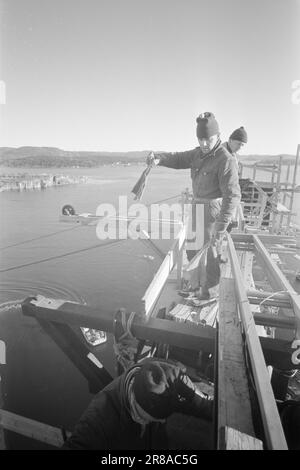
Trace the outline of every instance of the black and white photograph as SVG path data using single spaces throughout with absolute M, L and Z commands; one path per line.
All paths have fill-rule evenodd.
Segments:
M 0 0 L 0 450 L 27 451 L 32 455 L 59 450 L 64 458 L 87 450 L 99 465 L 199 465 L 204 451 L 249 450 L 300 450 L 300 0 Z

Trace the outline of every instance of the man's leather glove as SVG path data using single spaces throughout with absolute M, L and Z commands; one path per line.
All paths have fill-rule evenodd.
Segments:
M 170 373 L 170 397 L 175 411 L 194 416 L 202 419 L 211 420 L 213 413 L 213 399 L 206 394 L 197 389 L 189 377 L 185 374 L 183 370 L 178 368 Z
M 212 414 L 212 401 L 204 394 L 196 389 L 193 383 L 185 373 L 187 369 L 182 364 L 164 360 L 145 361 L 140 371 L 136 376 L 134 381 L 133 388 L 137 403 L 151 416 L 160 419 L 166 418 L 176 412 L 192 415 L 206 419 L 210 419 Z

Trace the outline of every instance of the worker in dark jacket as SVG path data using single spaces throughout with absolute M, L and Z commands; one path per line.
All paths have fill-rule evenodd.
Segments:
M 241 127 L 232 132 L 228 140 L 228 142 L 224 142 L 223 145 L 228 151 L 236 160 L 236 162 L 238 166 L 238 172 L 240 175 L 240 166 L 238 158 L 237 153 L 248 141 L 248 138 L 247 133 L 243 126 L 241 126 Z
M 179 412 L 210 420 L 212 416 L 213 400 L 206 395 L 197 390 L 185 372 L 184 366 L 169 361 L 152 359 L 148 359 L 130 368 L 122 375 L 113 381 L 100 392 L 95 397 L 77 424 L 73 433 L 64 444 L 62 448 L 66 450 L 111 450 L 168 449 L 168 442 L 165 426 L 167 418 L 174 412 Z
M 234 214 L 241 197 L 239 184 L 237 167 L 235 158 L 221 143 L 218 123 L 212 113 L 203 113 L 197 119 L 197 127 L 196 131 L 199 147 L 185 152 L 169 153 L 151 153 L 148 157 L 148 164 L 151 163 L 175 169 L 191 169 L 192 184 L 194 203 L 197 207 L 198 213 L 202 215 L 202 220 L 198 218 L 195 232 L 199 245 L 187 250 L 187 254 L 189 261 L 203 245 L 208 242 L 214 243 L 222 238 Z M 202 287 L 200 298 L 205 299 L 210 297 L 209 288 L 219 283 L 219 271 L 215 275 L 211 272 L 208 276 L 210 283 L 206 282 Z

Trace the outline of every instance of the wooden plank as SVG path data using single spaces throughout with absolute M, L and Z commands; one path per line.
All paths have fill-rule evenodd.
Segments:
M 253 252 L 245 251 L 242 252 L 237 254 L 240 259 L 240 263 L 241 269 L 243 275 L 244 285 L 248 288 L 253 287 L 254 283 L 252 273 L 253 258 L 254 256 Z
M 255 235 L 253 235 L 253 239 L 256 251 L 258 256 L 257 258 L 259 263 L 263 265 L 263 267 L 268 274 L 269 280 L 273 288 L 279 291 L 287 292 L 290 297 L 295 315 L 297 319 L 299 332 L 298 333 L 300 338 L 300 296 L 292 287 L 289 282 L 280 269 L 271 257 L 270 254 L 259 238 Z
M 252 269 L 254 254 L 253 252 L 245 251 L 243 252 L 239 252 L 237 253 L 240 260 L 240 265 L 243 276 L 244 285 L 248 291 L 249 288 L 255 288 L 254 280 L 252 273 Z M 256 328 L 258 335 L 262 336 L 266 336 L 266 331 L 264 327 L 260 325 L 259 326 L 256 321 Z M 252 305 L 251 308 L 252 314 L 260 313 L 260 309 L 259 305 Z
M 259 405 L 263 424 L 267 447 L 274 450 L 278 449 L 286 450 L 287 446 L 270 381 L 269 373 L 267 369 L 259 339 L 257 334 L 255 322 L 252 314 L 245 287 L 243 283 L 243 278 L 234 246 L 231 236 L 227 234 L 228 245 L 230 258 L 235 281 L 237 299 L 239 304 L 239 311 L 243 326 L 247 347 L 249 352 Z
M 183 303 L 178 304 L 168 313 L 168 317 L 175 321 L 182 322 L 189 322 L 195 325 L 200 324 L 204 324 L 210 326 L 214 326 L 219 307 L 218 302 L 216 301 L 211 301 L 209 305 L 201 306 L 193 306 Z
M 143 312 L 146 317 L 151 316 L 151 313 L 167 280 L 170 273 L 178 262 L 179 257 L 181 253 L 181 249 L 185 242 L 187 226 L 185 224 L 177 235 L 175 240 L 172 246 L 154 277 L 154 278 L 147 289 L 142 299 L 143 307 Z
M 240 432 L 255 436 L 252 415 L 248 381 L 245 360 L 243 350 L 243 342 L 237 308 L 237 300 L 235 296 L 235 284 L 233 279 L 222 278 L 220 286 L 220 308 L 218 338 L 218 390 L 217 394 L 218 398 L 218 448 L 221 449 L 223 445 L 222 440 L 222 429 L 228 426 L 239 430 Z
M 250 436 L 235 429 L 228 427 L 224 428 L 225 440 L 225 450 L 263 450 L 263 445 L 262 441 L 252 436 Z
M 52 426 L 27 418 L 21 416 L 5 410 L 0 409 L 0 426 L 7 430 L 12 431 L 27 437 L 53 446 L 58 447 L 62 446 L 64 442 L 61 430 Z M 68 437 L 71 433 L 67 431 L 66 434 Z
M 258 238 L 265 244 L 266 243 L 270 243 L 287 245 L 290 244 L 294 246 L 296 242 L 294 236 L 274 235 L 269 234 L 257 233 Z M 232 233 L 232 239 L 234 242 L 253 243 L 253 238 L 252 234 L 236 233 Z
M 205 322 L 206 325 L 214 326 L 218 317 L 219 313 L 219 303 L 214 304 L 216 305 L 211 305 L 206 308 L 207 307 L 202 308 L 200 312 L 199 317 L 201 322 Z

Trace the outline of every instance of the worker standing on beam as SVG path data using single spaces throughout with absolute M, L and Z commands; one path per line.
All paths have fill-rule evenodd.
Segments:
M 196 244 L 187 246 L 187 256 L 190 261 L 202 246 L 209 241 L 212 246 L 221 241 L 240 201 L 241 197 L 236 159 L 221 143 L 218 123 L 213 113 L 207 112 L 200 115 L 196 120 L 197 124 L 196 133 L 200 147 L 185 152 L 167 153 L 157 153 L 151 152 L 147 158 L 147 164 L 159 165 L 175 169 L 191 169 L 191 173 L 193 193 L 193 231 L 196 236 Z M 215 263 L 208 260 L 207 265 L 207 278 L 201 288 L 198 293 L 199 299 L 208 299 L 210 295 L 209 289 L 219 284 L 220 273 Z

